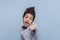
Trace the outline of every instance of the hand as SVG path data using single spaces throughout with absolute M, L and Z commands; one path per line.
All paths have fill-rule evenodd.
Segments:
M 29 28 L 31 31 L 36 30 L 36 26 L 33 24 L 32 23 L 29 27 Z

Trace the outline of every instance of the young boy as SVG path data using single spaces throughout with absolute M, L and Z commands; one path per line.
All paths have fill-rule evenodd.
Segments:
M 37 40 L 37 36 L 36 29 L 37 31 L 35 24 L 34 26 L 33 22 L 35 18 L 35 11 L 34 7 L 29 7 L 31 8 L 27 8 L 23 15 L 23 25 L 21 31 L 21 40 Z

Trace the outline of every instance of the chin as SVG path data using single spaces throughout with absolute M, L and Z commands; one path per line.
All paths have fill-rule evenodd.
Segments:
M 23 25 L 26 27 L 28 27 L 28 25 Z
M 28 24 L 24 24 L 25 27 L 28 27 L 30 25 Z

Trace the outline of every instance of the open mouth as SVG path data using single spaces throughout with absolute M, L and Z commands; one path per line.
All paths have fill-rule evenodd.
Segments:
M 28 26 L 29 24 L 28 20 L 27 22 L 26 20 L 24 23 L 24 26 Z
M 27 22 L 25 22 L 25 24 L 30 24 Z

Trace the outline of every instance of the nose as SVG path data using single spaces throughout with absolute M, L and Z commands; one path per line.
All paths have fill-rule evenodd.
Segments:
M 27 18 L 27 21 L 29 21 L 29 18 Z

